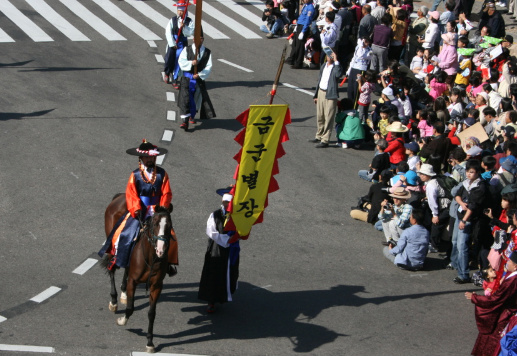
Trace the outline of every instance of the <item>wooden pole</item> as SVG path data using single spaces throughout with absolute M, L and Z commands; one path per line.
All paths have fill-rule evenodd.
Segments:
M 273 102 L 274 97 L 276 94 L 276 92 L 281 74 L 285 60 L 287 48 L 287 43 L 284 47 L 281 57 L 277 72 L 270 95 L 271 95 L 269 104 L 270 106 Z
M 194 42 L 196 47 L 196 51 L 195 55 L 197 60 L 199 56 L 199 51 L 201 46 L 202 20 L 202 0 L 197 0 L 195 4 L 196 4 L 196 17 L 195 21 Z M 197 74 L 197 63 L 194 67 L 194 74 Z

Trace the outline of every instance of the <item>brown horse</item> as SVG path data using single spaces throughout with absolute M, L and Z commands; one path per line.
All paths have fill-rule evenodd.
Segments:
M 156 313 L 156 305 L 163 287 L 163 280 L 168 269 L 167 252 L 170 245 L 170 240 L 175 238 L 169 211 L 163 207 L 157 207 L 151 219 L 147 221 L 141 229 L 130 258 L 129 268 L 126 268 L 121 288 L 122 290 L 121 303 L 125 304 L 123 298 L 127 291 L 127 304 L 124 316 L 117 319 L 117 324 L 122 326 L 126 324 L 129 318 L 134 312 L 134 296 L 137 284 L 146 282 L 146 287 L 149 291 L 149 301 L 147 343 L 146 352 L 154 352 L 153 335 L 153 330 Z M 106 210 L 105 217 L 105 228 L 108 236 L 118 219 L 127 212 L 124 194 L 116 195 Z M 111 294 L 110 311 L 117 311 L 117 293 L 114 280 L 115 268 L 109 271 L 111 283 Z M 107 254 L 103 257 L 105 262 L 113 257 Z

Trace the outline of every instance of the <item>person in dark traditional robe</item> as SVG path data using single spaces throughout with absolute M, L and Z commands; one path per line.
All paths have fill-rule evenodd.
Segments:
M 471 354 L 475 356 L 495 356 L 499 354 L 500 348 L 501 334 L 507 325 L 510 319 L 517 311 L 517 252 L 513 252 L 506 265 L 506 273 L 499 288 L 496 292 L 489 296 L 479 295 L 472 292 L 466 292 L 465 297 L 475 304 L 475 314 L 476 322 L 479 332 L 477 339 Z
M 206 233 L 209 238 L 199 287 L 198 298 L 208 302 L 207 312 L 212 314 L 215 310 L 215 303 L 224 303 L 232 300 L 232 295 L 237 288 L 237 282 L 239 274 L 239 257 L 240 247 L 238 241 L 232 243 L 228 243 L 235 231 L 224 231 L 224 224 L 226 220 L 228 206 L 233 198 L 231 194 L 224 194 L 221 207 L 210 215 L 207 222 Z
M 182 122 L 179 127 L 188 130 L 189 124 L 195 124 L 195 117 L 197 112 L 201 110 L 201 118 L 214 118 L 215 114 L 205 86 L 205 81 L 211 73 L 212 63 L 211 51 L 203 45 L 203 34 L 200 38 L 201 42 L 197 59 L 196 56 L 196 43 L 184 48 L 179 57 L 178 64 L 183 73 L 180 82 L 180 89 L 178 102 Z
M 177 17 L 175 14 L 168 23 L 166 27 L 165 33 L 167 41 L 163 79 L 165 83 L 172 83 L 175 89 L 179 89 L 178 77 L 179 71 L 178 59 L 184 47 L 188 45 L 187 37 L 194 35 L 194 22 L 187 14 L 188 1 L 184 0 L 181 0 L 176 4 L 177 8 Z

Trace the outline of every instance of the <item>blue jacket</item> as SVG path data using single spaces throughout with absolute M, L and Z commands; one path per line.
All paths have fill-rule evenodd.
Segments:
M 314 3 L 310 2 L 306 4 L 305 4 L 302 9 L 300 14 L 297 20 L 297 25 L 303 25 L 303 27 L 302 32 L 306 33 L 312 23 L 312 19 L 315 13 L 315 9 L 313 4 Z
M 411 267 L 421 267 L 423 264 L 428 251 L 429 241 L 429 232 L 422 225 L 412 225 L 412 226 L 404 230 L 399 239 L 396 246 L 390 250 L 390 253 L 396 256 L 394 263 L 397 264 L 402 264 Z

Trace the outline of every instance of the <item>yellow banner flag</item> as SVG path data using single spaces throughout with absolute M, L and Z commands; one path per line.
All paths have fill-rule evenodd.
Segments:
M 238 235 L 245 239 L 250 233 L 252 225 L 258 222 L 257 220 L 262 218 L 262 214 L 265 208 L 274 166 L 277 158 L 277 150 L 283 137 L 284 142 L 288 137 L 283 126 L 291 121 L 288 112 L 288 105 L 252 105 L 249 110 L 240 154 L 240 158 L 235 177 L 236 181 L 232 203 L 230 223 L 226 228 L 234 227 Z M 241 134 L 236 137 L 237 141 Z

